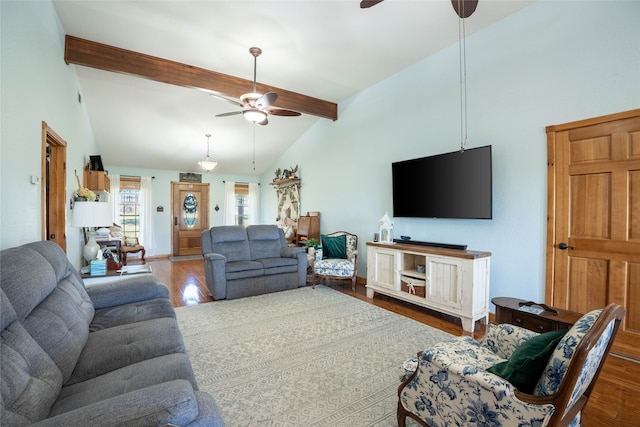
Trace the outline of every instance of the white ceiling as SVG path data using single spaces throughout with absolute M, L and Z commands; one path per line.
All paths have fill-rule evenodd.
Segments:
M 458 19 L 449 0 L 411 1 L 387 0 L 369 9 L 359 9 L 359 0 L 319 1 L 298 0 L 280 1 L 87 1 L 53 0 L 54 4 L 66 34 L 251 80 L 253 76 L 253 58 L 247 50 L 256 45 L 264 51 L 257 61 L 257 78 L 259 82 L 339 104 L 362 90 L 458 41 Z M 206 133 L 211 133 L 211 154 L 219 163 L 215 173 L 247 175 L 260 175 L 294 142 L 321 118 L 305 115 L 298 117 L 270 117 L 268 126 L 255 126 L 255 171 L 252 164 L 254 126 L 240 116 L 214 118 L 216 114 L 238 110 L 236 106 L 212 97 L 201 91 L 75 65 L 83 98 L 104 165 L 199 172 L 197 163 L 206 153 Z M 466 22 L 466 36 L 526 6 L 532 1 L 480 0 L 476 11 Z

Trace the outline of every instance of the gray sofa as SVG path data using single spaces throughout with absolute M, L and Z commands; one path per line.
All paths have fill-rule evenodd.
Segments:
M 214 299 L 232 299 L 297 288 L 306 285 L 307 256 L 304 248 L 287 246 L 283 231 L 274 225 L 252 225 L 247 227 L 239 226 L 218 226 L 202 232 L 202 250 L 204 258 L 206 283 Z
M 81 278 L 59 246 L 51 242 L 36 242 L 0 251 L 1 283 L 0 295 L 2 332 L 0 337 L 1 383 L 0 426 L 156 426 L 168 424 L 183 426 L 224 426 L 219 410 L 211 395 L 199 391 L 170 300 L 167 287 L 149 275 L 85 288 Z

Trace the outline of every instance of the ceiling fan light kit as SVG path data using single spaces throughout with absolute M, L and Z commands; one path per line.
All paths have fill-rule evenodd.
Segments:
M 258 109 L 252 109 L 244 110 L 243 113 L 244 118 L 251 122 L 261 124 L 267 124 L 267 115 L 265 112 Z
M 211 171 L 217 166 L 217 162 L 210 157 L 209 150 L 209 139 L 211 135 L 210 134 L 206 134 L 207 142 L 207 153 L 205 158 L 204 158 L 200 161 L 198 163 L 203 170 L 207 172 Z
M 256 92 L 256 80 L 257 58 L 263 51 L 257 47 L 252 47 L 248 50 L 254 58 L 254 68 L 253 91 L 240 96 L 240 102 L 214 94 L 212 96 L 234 104 L 244 109 L 240 111 L 229 112 L 215 115 L 218 117 L 223 117 L 242 114 L 245 119 L 255 124 L 266 125 L 268 121 L 267 117 L 269 114 L 283 116 L 301 116 L 299 112 L 280 108 L 273 106 L 279 96 L 274 92 L 268 92 L 264 95 Z

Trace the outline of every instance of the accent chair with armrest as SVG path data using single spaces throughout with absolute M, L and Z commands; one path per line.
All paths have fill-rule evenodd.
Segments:
M 602 309 L 594 310 L 581 317 L 567 332 L 557 331 L 539 334 L 511 324 L 491 325 L 483 342 L 479 343 L 468 337 L 458 337 L 437 344 L 404 363 L 404 380 L 398 390 L 398 426 L 404 427 L 407 416 L 426 426 L 465 425 L 487 425 L 543 427 L 548 426 L 581 426 L 581 416 L 625 313 L 625 309 L 615 303 Z
M 355 292 L 357 268 L 357 235 L 344 231 L 339 231 L 325 235 L 321 234 L 321 249 L 316 251 L 316 259 L 314 265 L 312 286 L 315 287 L 318 278 L 336 280 L 350 280 L 352 285 L 352 290 Z

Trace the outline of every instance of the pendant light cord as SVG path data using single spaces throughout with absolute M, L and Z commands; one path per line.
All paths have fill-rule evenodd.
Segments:
M 252 162 L 254 172 L 255 170 L 255 150 L 256 132 L 256 124 L 254 121 L 253 126 L 253 157 Z
M 464 16 L 464 0 L 458 0 L 459 11 L 461 11 L 459 19 L 459 36 L 460 80 L 460 108 L 461 144 L 460 151 L 464 151 L 468 146 L 467 121 L 467 113 L 466 70 L 466 31 L 464 19 L 460 16 Z

